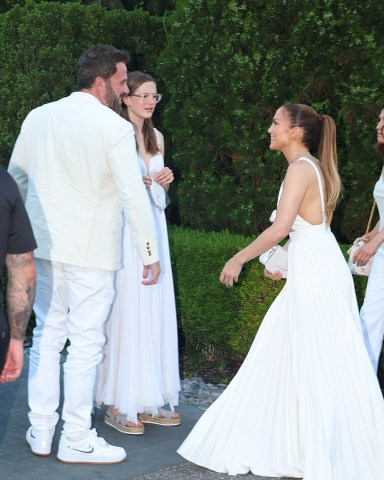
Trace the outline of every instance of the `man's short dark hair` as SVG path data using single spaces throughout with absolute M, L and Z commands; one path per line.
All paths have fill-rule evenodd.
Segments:
M 128 52 L 123 51 L 109 45 L 95 45 L 86 50 L 79 59 L 76 68 L 78 90 L 87 88 L 91 88 L 97 77 L 100 77 L 106 80 L 110 78 L 117 70 L 116 63 L 128 63 L 130 59 Z

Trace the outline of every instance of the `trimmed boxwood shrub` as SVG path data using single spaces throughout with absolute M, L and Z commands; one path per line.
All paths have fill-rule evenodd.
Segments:
M 111 44 L 118 48 L 127 50 L 131 55 L 130 69 L 141 69 L 150 73 L 154 71 L 156 61 L 165 43 L 165 34 L 161 17 L 152 16 L 142 10 L 127 11 L 122 9 L 110 11 L 97 5 L 86 6 L 76 3 L 33 2 L 28 0 L 25 7 L 17 6 L 6 13 L 0 15 L 0 54 L 1 62 L 0 91 L 2 100 L 0 104 L 0 158 L 8 160 L 22 122 L 31 109 L 69 94 L 76 89 L 75 66 L 82 52 L 94 44 Z
M 238 288 L 228 289 L 221 285 L 218 280 L 222 268 L 225 262 L 233 252 L 242 249 L 251 240 L 241 236 L 233 235 L 226 232 L 208 234 L 203 232 L 175 227 L 170 229 L 169 233 L 178 311 L 179 319 L 185 342 L 185 369 L 190 372 L 199 372 L 202 368 L 206 371 L 212 368 L 225 372 L 230 362 L 241 362 L 241 356 L 234 352 L 230 344 L 231 339 L 236 333 L 236 325 L 239 313 L 240 303 L 238 295 Z
M 181 177 L 178 194 L 181 222 L 184 226 L 208 230 L 228 229 L 237 233 L 249 234 L 265 229 L 286 164 L 278 155 L 269 151 L 267 130 L 276 109 L 285 102 L 299 102 L 311 104 L 321 113 L 331 115 L 337 123 L 341 175 L 344 183 L 344 200 L 335 215 L 334 228 L 338 238 L 349 242 L 363 232 L 369 212 L 372 188 L 381 171 L 381 163 L 370 147 L 375 140 L 376 110 L 383 102 L 384 80 L 384 3 L 376 0 L 328 0 L 305 2 L 299 0 L 261 1 L 247 0 L 177 0 L 175 11 L 167 19 L 167 45 L 158 64 L 158 76 L 165 81 L 170 97 L 165 109 L 165 124 L 173 140 L 172 162 L 179 169 Z

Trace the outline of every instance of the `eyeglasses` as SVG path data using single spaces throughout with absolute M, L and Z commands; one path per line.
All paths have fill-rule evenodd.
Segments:
M 140 98 L 140 101 L 144 103 L 145 102 L 149 102 L 154 101 L 155 103 L 159 103 L 162 98 L 162 94 L 158 93 L 154 94 L 144 93 L 140 93 L 142 94 L 129 94 L 127 95 L 132 96 Z

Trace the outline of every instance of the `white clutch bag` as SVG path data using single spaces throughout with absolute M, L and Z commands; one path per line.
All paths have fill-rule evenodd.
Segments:
M 352 274 L 357 275 L 365 276 L 369 276 L 371 268 L 373 257 L 370 258 L 366 265 L 362 266 L 358 266 L 353 263 L 352 259 L 357 250 L 365 244 L 366 240 L 362 237 L 355 240 L 353 244 L 347 252 L 349 256 L 348 261 L 348 266 Z
M 366 265 L 362 266 L 358 266 L 354 264 L 352 260 L 354 255 L 358 249 L 367 243 L 367 236 L 370 229 L 371 224 L 376 204 L 376 202 L 374 199 L 370 215 L 365 234 L 361 237 L 357 238 L 353 243 L 349 250 L 346 252 L 349 256 L 348 261 L 348 266 L 352 274 L 357 275 L 365 276 L 369 276 L 371 268 L 373 257 L 370 258 Z
M 274 273 L 277 271 L 281 272 L 283 278 L 287 278 L 288 270 L 288 254 L 287 250 L 276 244 L 274 247 L 260 255 L 259 258 L 260 261 L 265 267 L 269 272 Z

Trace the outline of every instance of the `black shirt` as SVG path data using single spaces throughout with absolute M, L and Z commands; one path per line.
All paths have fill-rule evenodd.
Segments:
M 32 228 L 22 199 L 16 183 L 4 168 L 0 165 L 0 306 L 3 300 L 3 295 L 2 274 L 7 254 L 17 254 L 26 253 L 34 250 L 37 246 L 33 234 Z

